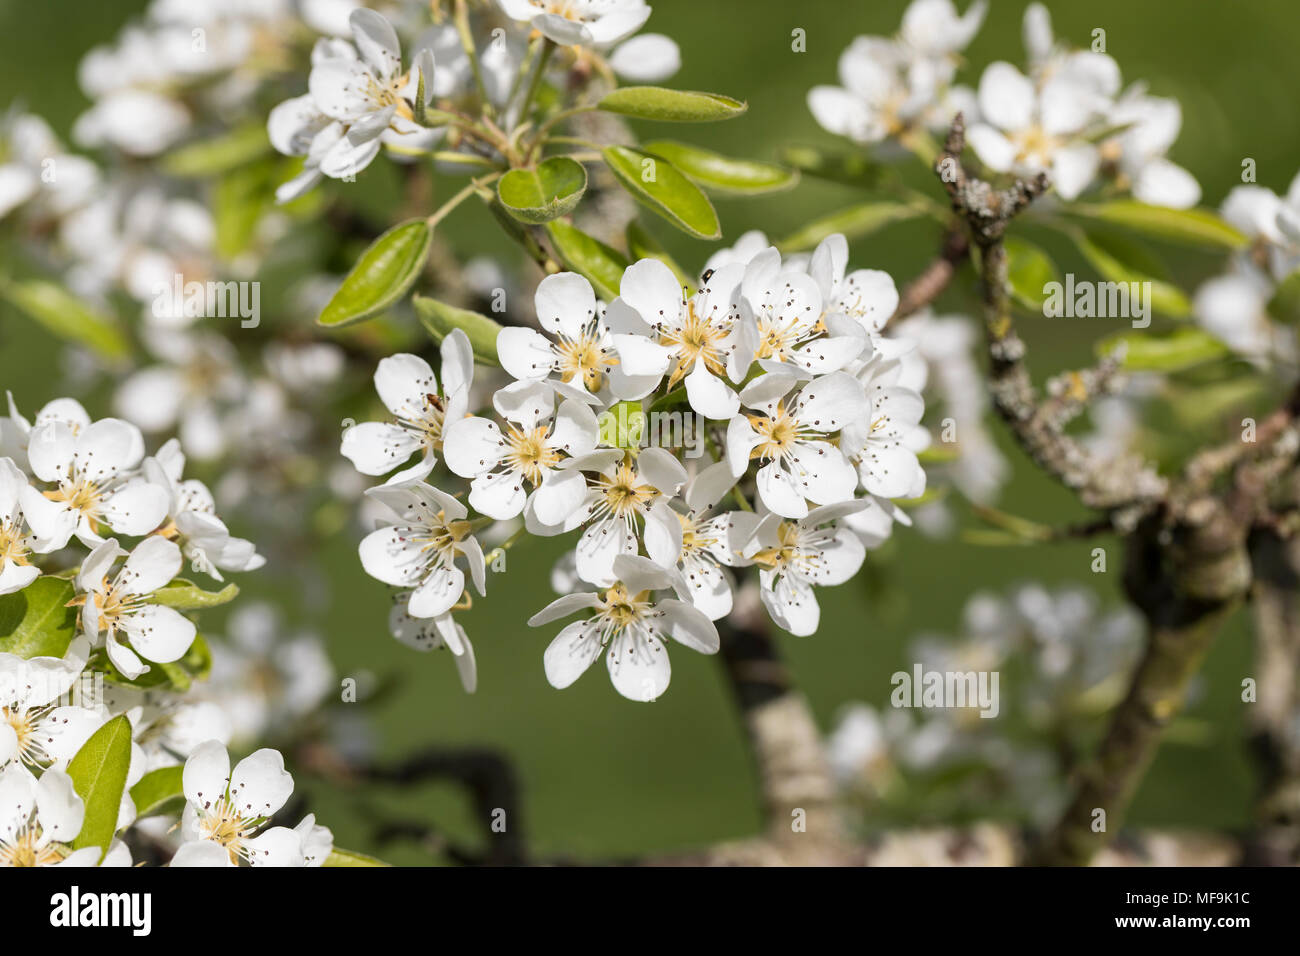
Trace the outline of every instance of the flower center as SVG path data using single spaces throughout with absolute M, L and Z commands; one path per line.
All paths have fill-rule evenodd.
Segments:
M 45 756 L 36 734 L 36 725 L 45 714 L 45 710 L 30 710 L 6 707 L 0 707 L 0 720 L 14 730 L 17 742 L 17 753 L 20 760 L 32 766 L 38 766 L 40 759 Z
M 797 524 L 784 520 L 778 527 L 778 544 L 774 547 L 762 550 L 753 555 L 752 559 L 755 563 L 778 571 L 787 569 L 800 559 L 799 538 L 799 529 Z M 807 562 L 809 557 L 805 554 L 802 559 Z
M 425 448 L 442 449 L 442 438 L 445 422 L 446 408 L 441 397 L 434 393 L 429 393 L 424 396 L 424 406 L 415 418 L 397 420 L 398 424 L 421 437 L 421 440 Z
M 616 517 L 628 518 L 642 511 L 657 493 L 653 486 L 639 481 L 639 476 L 629 463 L 625 461 L 618 466 L 613 476 L 601 476 L 597 481 L 598 489 L 609 512 Z
M 21 867 L 47 866 L 59 863 L 65 857 L 64 849 L 61 845 L 53 843 L 41 846 L 41 832 L 39 826 L 26 826 L 15 835 L 13 842 L 0 841 L 0 866 Z
M 561 380 L 567 383 L 579 377 L 587 391 L 594 394 L 598 391 L 603 383 L 605 370 L 617 361 L 606 356 L 606 351 L 601 345 L 594 329 L 590 329 L 575 339 L 562 338 L 556 347 Z
M 7 560 L 19 565 L 27 565 L 29 550 L 26 544 L 26 537 L 20 532 L 18 519 L 14 518 L 7 521 L 0 522 L 0 567 Z
M 504 458 L 511 469 L 519 472 L 535 486 L 540 484 L 545 471 L 555 467 L 560 460 L 560 453 L 547 442 L 548 430 L 545 426 L 539 427 L 530 432 L 526 432 L 511 426 L 506 440 L 510 450 Z
M 68 481 L 61 481 L 58 489 L 44 492 L 45 496 L 51 500 L 65 502 L 73 509 L 87 516 L 92 516 L 98 512 L 103 492 L 101 488 L 87 478 L 76 478 Z
M 424 550 L 432 550 L 444 564 L 453 562 L 458 549 L 458 543 L 470 533 L 471 527 L 470 522 L 462 520 L 446 522 L 445 512 L 440 510 L 434 522 L 431 523 L 431 533 L 425 538 Z
M 780 403 L 775 416 L 750 416 L 750 422 L 764 440 L 752 451 L 751 456 L 768 460 L 783 458 L 790 450 L 799 437 L 798 421 L 785 408 L 784 403 Z
M 256 827 L 256 819 L 244 818 L 225 795 L 224 796 L 205 810 L 201 811 L 198 828 L 203 837 L 218 843 L 227 849 L 232 863 L 238 862 L 238 857 L 242 855 L 243 841 Z
M 581 22 L 582 17 L 578 9 L 579 5 L 575 0 L 541 0 L 540 4 L 535 1 L 534 6 L 540 6 L 545 12 L 562 17 L 569 20 Z
M 1017 148 L 1016 160 L 1022 163 L 1030 162 L 1036 165 L 1047 166 L 1050 158 L 1061 146 L 1061 139 L 1047 133 L 1041 125 L 1035 123 L 1024 129 L 1013 133 L 1010 137 Z
M 725 370 L 723 362 L 724 354 L 718 343 L 728 334 L 729 329 L 715 324 L 697 314 L 693 300 L 687 304 L 687 315 L 680 329 L 659 326 L 660 343 L 675 347 L 678 351 L 676 367 L 671 375 L 668 387 L 673 388 L 691 370 L 696 359 L 702 359 L 709 371 L 720 376 Z
M 650 592 L 646 591 L 631 596 L 623 582 L 618 582 L 607 589 L 602 600 L 601 616 L 608 625 L 610 634 L 617 634 L 642 617 L 650 606 Z
M 408 120 L 413 120 L 413 111 L 402 94 L 409 81 L 409 74 L 402 74 L 395 77 L 386 84 L 372 75 L 368 79 L 366 93 L 381 108 L 396 106 L 396 114 Z
M 701 529 L 700 525 L 691 516 L 680 513 L 676 513 L 682 528 L 682 551 L 683 557 L 700 553 L 718 542 L 717 536 Z

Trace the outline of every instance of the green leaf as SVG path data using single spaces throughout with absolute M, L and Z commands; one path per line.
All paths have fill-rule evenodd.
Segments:
M 317 319 L 318 323 L 327 327 L 344 326 L 370 318 L 384 311 L 400 299 L 415 281 L 424 265 L 432 238 L 432 230 L 424 219 L 411 219 L 393 227 L 376 239 L 362 255 Z
M 1164 272 L 1145 250 L 1126 239 L 1101 233 L 1076 231 L 1072 234 L 1080 251 L 1092 266 L 1104 279 L 1115 282 L 1150 282 L 1150 306 L 1156 311 L 1182 319 L 1191 313 L 1191 304 L 1185 294 L 1175 286 L 1157 277 L 1157 272 Z
M 273 160 L 241 166 L 222 174 L 213 188 L 212 201 L 217 251 L 224 258 L 234 258 L 247 249 L 264 214 L 274 208 L 276 183 L 280 177 L 281 164 Z
M 74 849 L 96 846 L 106 851 L 115 833 L 121 800 L 125 788 L 131 753 L 131 725 L 126 716 L 122 715 L 109 720 L 90 737 L 69 763 L 67 770 L 76 791 L 86 805 L 82 829 L 71 844 Z
M 202 178 L 216 176 L 271 153 L 272 149 L 264 122 L 255 122 L 238 127 L 220 136 L 186 145 L 171 151 L 161 161 L 162 170 L 169 175 L 184 178 Z
M 777 164 L 730 157 L 708 150 L 675 141 L 657 140 L 640 146 L 643 150 L 666 159 L 690 178 L 708 190 L 730 195 L 758 195 L 793 188 L 799 181 L 799 172 Z
M 1165 335 L 1153 335 L 1146 331 L 1126 332 L 1111 336 L 1098 343 L 1097 350 L 1100 355 L 1108 356 L 1118 347 L 1126 348 L 1121 367 L 1131 371 L 1154 371 L 1167 373 L 1181 371 L 1229 356 L 1231 352 L 1224 344 L 1203 330 L 1195 327 L 1183 327 Z
M 802 173 L 820 179 L 866 189 L 875 189 L 894 175 L 893 169 L 873 161 L 861 152 L 845 152 L 829 153 L 812 147 L 802 146 L 789 146 L 779 151 L 782 161 Z
M 1048 296 L 1043 286 L 1060 278 L 1054 263 L 1043 249 L 1021 238 L 1008 236 L 1003 240 L 1008 257 L 1008 279 L 1014 299 L 1025 308 L 1034 311 L 1040 311 Z
M 116 362 L 128 356 L 130 351 L 128 341 L 115 319 L 94 309 L 55 283 L 38 279 L 20 281 L 0 281 L 0 293 L 13 305 L 63 340 L 86 346 L 104 358 Z
M 589 280 L 600 298 L 611 301 L 618 296 L 622 275 L 629 264 L 627 259 L 616 250 L 588 235 L 563 219 L 550 222 L 545 227 L 558 257 L 567 268 L 582 275 Z
M 797 251 L 814 247 L 829 235 L 841 232 L 848 239 L 859 238 L 872 233 L 891 223 L 914 218 L 925 212 L 919 206 L 895 201 L 879 201 L 854 205 L 813 221 L 776 245 L 784 252 Z
M 501 326 L 491 318 L 476 312 L 455 307 L 431 298 L 415 295 L 412 301 L 421 323 L 435 341 L 440 344 L 448 333 L 455 329 L 464 331 L 470 342 L 475 360 L 481 364 L 499 368 L 499 361 L 496 342 Z
M 599 109 L 643 119 L 677 122 L 707 122 L 729 119 L 744 113 L 748 107 L 746 103 L 718 94 L 702 92 L 673 90 L 659 87 L 640 86 L 616 89 L 608 94 L 597 104 Z
M 184 799 L 182 785 L 183 768 L 178 765 L 160 768 L 145 774 L 130 790 L 130 796 L 136 807 L 138 817 L 142 817 L 173 812 Z
M 1066 211 L 1074 215 L 1101 221 L 1154 237 L 1192 246 L 1230 250 L 1243 248 L 1250 242 L 1246 236 L 1211 212 L 1203 209 L 1175 209 L 1147 204 L 1134 200 L 1117 200 L 1099 204 L 1067 206 Z
M 587 187 L 587 172 L 581 164 L 566 156 L 557 156 L 543 162 L 535 169 L 512 169 L 498 181 L 498 195 L 504 208 L 519 221 L 530 224 L 541 224 L 571 213 L 576 207 Z
M 1283 279 L 1268 302 L 1266 308 L 1269 314 L 1278 321 L 1293 325 L 1300 324 L 1300 269 L 1296 269 Z
M 649 258 L 657 259 L 669 267 L 688 294 L 693 294 L 695 290 L 695 280 L 688 275 L 658 241 L 635 220 L 628 224 L 625 234 L 629 256 L 634 260 Z
M 674 408 L 687 406 L 690 402 L 685 386 L 679 386 L 660 397 L 652 403 L 650 410 L 652 414 L 668 411 Z
M 386 867 L 390 865 L 373 857 L 356 852 L 335 847 L 321 866 L 328 867 Z
M 704 193 L 669 161 L 634 148 L 621 146 L 608 146 L 602 152 L 606 164 L 622 186 L 641 203 L 689 234 L 697 237 L 711 239 L 720 237 L 721 231 L 715 210 Z
M 94 668 L 104 672 L 106 681 L 142 689 L 168 689 L 184 691 L 191 687 L 194 680 L 205 680 L 210 673 L 212 661 L 210 650 L 203 636 L 197 635 L 194 642 L 184 656 L 179 661 L 164 663 L 149 662 L 149 671 L 134 679 L 127 679 L 102 652 L 97 652 L 93 660 Z
M 154 593 L 150 602 L 180 610 L 195 610 L 215 607 L 228 603 L 238 595 L 239 589 L 235 583 L 230 583 L 218 591 L 206 591 L 187 579 L 177 578 Z
M 10 653 L 25 659 L 38 656 L 63 657 L 77 630 L 77 611 L 66 605 L 76 596 L 71 581 L 43 575 L 21 590 L 0 597 L 0 652 Z

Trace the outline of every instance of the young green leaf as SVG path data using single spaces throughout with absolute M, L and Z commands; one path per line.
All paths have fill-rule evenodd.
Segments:
M 576 207 L 587 187 L 587 172 L 581 164 L 566 156 L 557 156 L 543 162 L 535 169 L 514 169 L 506 173 L 498 182 L 498 193 L 502 206 L 519 221 L 530 224 L 541 224 L 571 213 Z
M 106 851 L 116 830 L 118 816 L 131 758 L 131 725 L 126 716 L 122 715 L 109 720 L 90 737 L 68 764 L 67 772 L 84 804 L 85 812 L 82 828 L 72 843 L 74 849 L 97 846 Z
M 413 304 L 421 323 L 433 339 L 440 344 L 448 333 L 456 329 L 464 331 L 470 342 L 476 363 L 499 368 L 496 338 L 502 327 L 491 318 L 476 312 L 455 307 L 431 298 L 417 295 L 413 297 Z
M 1091 265 L 1105 279 L 1113 282 L 1150 283 L 1150 305 L 1156 311 L 1178 318 L 1186 317 L 1190 313 L 1191 305 L 1185 294 L 1174 285 L 1156 276 L 1164 271 L 1143 248 L 1125 239 L 1104 233 L 1073 231 L 1072 235 L 1080 251 Z
M 1300 269 L 1296 269 L 1283 279 L 1268 302 L 1266 308 L 1270 316 L 1278 321 L 1293 325 L 1300 324 Z
M 183 769 L 180 765 L 158 768 L 146 774 L 128 791 L 136 807 L 138 817 L 174 812 L 183 801 L 182 778 Z
M 586 234 L 567 221 L 556 220 L 549 223 L 545 227 L 558 257 L 567 268 L 582 275 L 589 280 L 600 298 L 611 301 L 618 296 L 622 275 L 629 264 L 628 259 L 616 250 Z
M 1195 327 L 1182 327 L 1167 335 L 1152 335 L 1146 332 L 1127 332 L 1108 337 L 1097 344 L 1097 352 L 1103 356 L 1110 355 L 1117 348 L 1125 348 L 1121 367 L 1131 371 L 1177 372 L 1223 358 L 1231 354 L 1227 346 L 1203 330 Z
M 202 635 L 198 635 L 185 655 L 179 661 L 164 663 L 150 662 L 150 669 L 135 679 L 127 679 L 100 650 L 92 659 L 94 669 L 102 671 L 109 682 L 143 689 L 169 689 L 183 692 L 189 689 L 194 680 L 205 680 L 210 673 L 212 662 L 210 649 Z
M 1211 212 L 1203 209 L 1175 209 L 1147 204 L 1134 200 L 1115 200 L 1104 203 L 1067 206 L 1066 210 L 1073 215 L 1098 220 L 1150 236 L 1188 245 L 1217 249 L 1233 250 L 1245 247 L 1249 241 L 1246 236 Z
M 780 151 L 780 157 L 783 162 L 801 173 L 820 179 L 866 189 L 874 189 L 895 175 L 890 167 L 873 161 L 860 152 L 829 152 L 806 146 L 787 146 Z
M 319 324 L 328 327 L 338 327 L 361 321 L 379 314 L 399 300 L 416 280 L 425 263 L 431 243 L 432 231 L 424 219 L 411 219 L 395 226 L 376 239 L 362 255 L 317 319 Z
M 127 339 L 114 318 L 93 309 L 55 283 L 38 279 L 20 281 L 0 280 L 0 293 L 14 306 L 42 325 L 50 332 L 64 340 L 85 346 L 112 362 L 118 362 L 128 356 L 130 349 Z
M 284 177 L 282 173 L 283 166 L 274 156 L 262 160 L 246 164 L 220 175 L 212 189 L 212 202 L 216 233 L 216 244 L 219 254 L 226 258 L 233 258 L 244 252 L 252 241 L 262 217 L 275 208 L 275 188 Z
M 344 849 L 335 846 L 321 866 L 328 867 L 386 867 L 390 865 L 375 858 L 357 852 Z
M 722 95 L 703 92 L 674 90 L 658 87 L 641 86 L 616 89 L 602 98 L 598 104 L 599 109 L 643 119 L 676 122 L 706 122 L 730 119 L 745 112 L 748 104 Z
M 854 205 L 813 221 L 776 245 L 783 253 L 813 248 L 830 234 L 841 233 L 849 239 L 859 238 L 872 233 L 891 223 L 917 217 L 925 211 L 918 206 L 894 201 L 880 201 Z
M 609 146 L 602 151 L 606 164 L 622 186 L 641 203 L 690 235 L 710 239 L 721 237 L 721 230 L 715 210 L 704 193 L 669 161 L 634 148 L 621 146 Z
M 698 184 L 711 191 L 734 195 L 757 195 L 790 189 L 798 183 L 799 175 L 797 171 L 780 165 L 752 160 L 732 158 L 709 150 L 669 140 L 657 140 L 640 146 L 644 151 L 666 159 Z
M 206 178 L 219 175 L 253 160 L 272 153 L 265 122 L 254 122 L 237 127 L 222 135 L 183 146 L 168 153 L 161 163 L 163 171 L 169 175 L 184 178 Z
M 1048 283 L 1059 280 L 1059 274 L 1051 258 L 1039 247 L 1021 238 L 1008 236 L 1003 240 L 1008 258 L 1008 279 L 1014 299 L 1025 308 L 1034 311 L 1040 311 L 1047 298 L 1044 288 Z
M 180 610 L 199 610 L 223 605 L 234 599 L 239 593 L 239 587 L 232 582 L 218 591 L 207 591 L 190 581 L 182 578 L 177 578 L 154 593 L 150 602 Z
M 22 590 L 0 597 L 0 652 L 10 653 L 25 659 L 37 656 L 62 657 L 77 631 L 77 610 L 66 605 L 75 597 L 72 582 L 44 575 L 38 578 Z

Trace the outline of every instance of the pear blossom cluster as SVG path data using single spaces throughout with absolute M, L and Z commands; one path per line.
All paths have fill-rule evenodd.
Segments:
M 326 179 L 353 180 L 384 148 L 399 163 L 439 150 L 438 166 L 444 172 L 465 172 L 476 159 L 500 157 L 496 149 L 466 138 L 462 130 L 445 122 L 449 111 L 474 112 L 484 106 L 497 112 L 508 125 L 516 121 L 526 87 L 517 81 L 526 64 L 530 34 L 540 35 L 565 51 L 550 70 L 599 67 L 642 83 L 666 79 L 680 67 L 680 50 L 669 37 L 650 33 L 632 38 L 652 13 L 644 0 L 593 3 L 540 0 L 499 0 L 499 9 L 489 8 L 472 24 L 473 58 L 464 45 L 457 25 L 446 16 L 412 36 L 409 59 L 403 60 L 402 43 L 393 20 L 374 10 L 359 6 L 348 15 L 349 40 L 336 36 L 321 37 L 313 46 L 307 93 L 283 101 L 268 115 L 267 130 L 274 148 L 284 155 L 303 157 L 303 170 L 276 190 L 279 202 L 290 202 Z
M 1294 329 L 1279 323 L 1268 307 L 1282 284 L 1300 271 L 1300 174 L 1295 175 L 1283 197 L 1266 187 L 1252 184 L 1234 186 L 1220 206 L 1220 215 L 1250 240 L 1249 246 L 1231 256 L 1226 272 L 1205 282 L 1195 293 L 1194 308 L 1201 325 L 1235 352 L 1256 361 L 1295 362 L 1297 345 Z
M 0 866 L 129 866 L 140 839 L 157 848 L 168 844 L 171 865 L 321 865 L 332 850 L 332 835 L 309 815 L 293 828 L 269 825 L 294 787 L 278 752 L 262 748 L 231 769 L 226 748 L 236 731 L 228 699 L 189 695 L 171 679 L 199 642 L 195 621 L 171 599 L 177 590 L 195 589 L 188 574 L 224 583 L 224 574 L 254 570 L 266 563 L 251 542 L 234 536 L 216 513 L 212 494 L 203 482 L 185 475 L 185 455 L 174 438 L 149 456 L 139 428 L 118 418 L 92 419 L 78 401 L 66 397 L 49 402 L 28 419 L 9 395 L 7 416 L 0 417 L 0 600 L 10 604 L 5 614 L 27 615 L 29 601 L 49 601 L 42 578 L 66 595 L 73 632 L 60 643 L 30 631 L 27 641 L 0 652 Z M 125 784 L 108 846 L 77 844 L 87 813 L 86 799 L 74 784 L 75 758 L 93 735 L 121 717 L 132 730 Z M 148 774 L 182 767 L 186 805 L 179 842 L 137 806 L 130 790 Z M 45 614 L 41 627 L 57 618 Z
M 136 158 L 154 158 L 189 137 L 213 115 L 235 115 L 253 104 L 261 84 L 281 68 L 297 32 L 305 27 L 337 37 L 346 34 L 348 13 L 360 6 L 359 0 L 245 0 L 216 4 L 192 0 L 152 0 L 138 20 L 127 25 L 114 40 L 89 50 L 78 68 L 78 82 L 93 104 L 77 120 L 73 135 L 81 146 L 111 149 Z
M 972 502 L 992 504 L 1011 471 L 988 426 L 989 398 L 976 354 L 980 346 L 979 335 L 971 317 L 963 315 L 938 315 L 928 306 L 883 329 L 897 298 L 887 291 L 872 307 L 869 296 L 861 299 L 876 330 L 875 347 L 888 355 L 893 383 L 922 395 L 932 412 L 927 427 L 908 430 L 908 445 L 918 454 L 937 449 L 925 464 L 932 484 L 950 485 Z M 887 515 L 873 508 L 867 513 L 881 543 L 889 536 L 894 523 L 913 523 L 924 533 L 943 537 L 951 533 L 955 522 L 948 503 L 940 497 L 916 496 L 906 512 L 881 503 Z M 770 245 L 767 235 L 755 229 L 740 236 L 734 245 L 716 251 L 706 263 L 706 271 L 737 262 L 745 264 Z M 850 288 L 864 288 L 869 281 L 886 282 L 892 289 L 892 280 L 880 272 L 873 278 L 858 275 Z M 785 264 L 807 270 L 811 256 L 795 254 L 784 257 Z
M 471 405 L 474 364 L 468 336 L 456 329 L 442 341 L 440 374 L 418 356 L 402 353 L 383 360 L 375 372 L 375 387 L 391 419 L 354 425 L 343 436 L 341 451 L 362 474 L 388 479 L 366 493 L 385 513 L 359 546 L 364 570 L 397 590 L 391 625 L 395 636 L 414 647 L 451 649 L 467 690 L 475 686 L 473 648 L 456 616 L 492 586 L 480 534 L 521 519 L 527 535 L 577 537 L 555 574 L 567 593 L 528 620 L 539 627 L 576 615 L 553 639 L 542 660 L 550 684 L 567 688 L 603 654 L 614 687 L 630 700 L 653 701 L 669 686 L 668 638 L 706 654 L 718 650 L 717 621 L 733 609 L 736 568 L 754 568 L 763 604 L 775 623 L 797 635 L 813 635 L 819 626 L 818 588 L 845 583 L 905 515 L 894 501 L 923 495 L 927 479 L 916 455 L 929 441 L 922 396 L 903 381 L 900 360 L 915 344 L 879 334 L 899 301 L 892 278 L 877 269 L 849 269 L 847 241 L 835 234 L 808 256 L 788 261 L 770 246 L 707 269 L 693 290 L 657 258 L 629 265 L 611 302 L 600 301 L 587 278 L 564 271 L 542 279 L 534 296 L 538 327 L 508 326 L 497 335 L 498 361 L 511 380 L 492 394 L 488 410 Z M 699 422 L 708 441 L 706 456 L 613 435 L 608 423 L 629 409 L 651 418 L 668 408 Z
M 897 37 L 859 36 L 839 57 L 839 86 L 816 86 L 808 95 L 808 107 L 823 128 L 861 144 L 902 146 L 917 151 L 916 131 L 946 130 L 958 110 L 966 117 L 968 142 L 981 162 L 992 172 L 1028 176 L 1048 172 L 1056 195 L 1069 202 L 1104 184 L 1153 205 L 1184 209 L 1198 204 L 1202 190 L 1191 173 L 1166 158 L 1181 129 L 1182 115 L 1178 100 L 1152 95 L 1142 81 L 1123 87 L 1119 65 L 1094 41 L 1091 49 L 1074 49 L 1055 38 L 1047 9 L 1040 3 L 1030 4 L 1024 14 L 1023 37 L 1028 61 L 1026 70 L 1001 60 L 987 65 L 974 89 L 954 82 L 961 52 L 980 28 L 987 4 L 976 1 L 960 16 L 951 0 L 914 0 L 906 11 Z

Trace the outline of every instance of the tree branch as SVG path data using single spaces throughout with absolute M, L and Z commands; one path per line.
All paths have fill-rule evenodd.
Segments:
M 969 257 L 969 242 L 964 228 L 958 227 L 950 230 L 945 234 L 940 253 L 914 280 L 905 287 L 895 311 L 881 329 L 886 329 L 932 303 L 947 287 L 953 279 L 960 264 Z
M 754 580 L 745 581 L 743 571 L 732 613 L 719 623 L 722 664 L 734 693 L 749 739 L 758 777 L 767 834 L 765 853 L 788 864 L 839 851 L 846 839 L 837 802 L 837 791 L 823 749 L 821 736 L 805 697 L 792 687 L 789 674 L 772 640 Z

